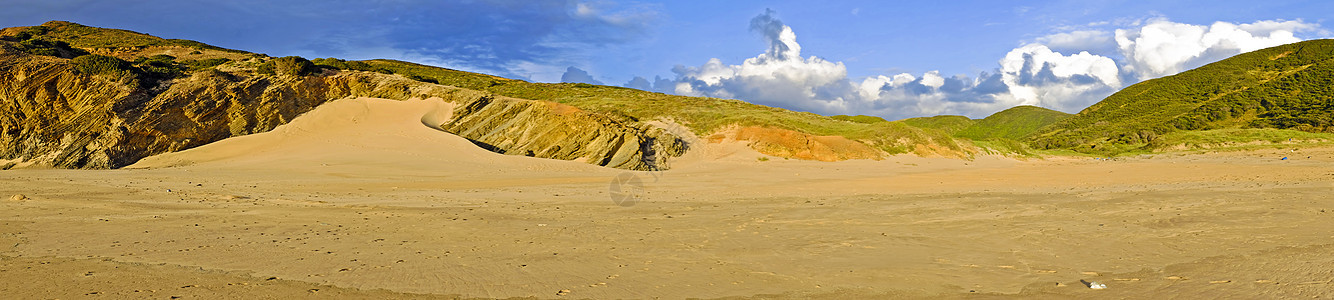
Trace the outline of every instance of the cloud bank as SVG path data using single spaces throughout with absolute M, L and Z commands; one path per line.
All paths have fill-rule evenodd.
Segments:
M 1076 112 L 1102 99 L 1123 87 L 1140 81 L 1173 74 L 1238 54 L 1264 48 L 1301 41 L 1295 33 L 1319 30 L 1318 25 L 1301 21 L 1268 20 L 1245 24 L 1218 22 L 1207 26 L 1172 22 L 1163 18 L 1136 21 L 1114 29 L 1110 23 L 1095 24 L 1102 27 L 1077 28 L 1041 37 L 1013 49 L 1000 58 L 996 69 L 973 76 L 961 75 L 946 76 L 934 71 L 917 74 L 887 74 L 858 79 L 848 78 L 845 64 L 813 56 L 803 57 L 795 31 L 780 20 L 771 9 L 750 20 L 750 30 L 762 37 L 768 46 L 763 52 L 738 64 L 729 64 L 714 58 L 699 66 L 678 66 L 672 69 L 677 78 L 669 89 L 661 79 L 651 85 L 644 77 L 633 80 L 625 86 L 685 95 L 740 99 L 753 103 L 825 114 L 858 114 L 882 116 L 890 119 L 947 114 L 955 114 L 978 118 L 1018 105 L 1035 105 L 1068 112 Z
M 1116 29 L 1115 34 L 1115 42 L 1128 63 L 1124 66 L 1128 72 L 1134 73 L 1142 80 L 1173 74 L 1241 53 L 1257 50 L 1269 47 L 1302 41 L 1293 33 L 1318 29 L 1318 26 L 1300 21 L 1262 21 L 1246 24 L 1235 24 L 1223 22 L 1217 22 L 1209 26 L 1175 23 L 1159 18 L 1138 29 Z

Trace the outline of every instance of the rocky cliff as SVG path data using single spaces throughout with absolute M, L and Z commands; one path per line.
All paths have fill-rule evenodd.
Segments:
M 686 146 L 677 136 L 647 126 L 624 123 L 550 102 L 499 97 L 483 92 L 410 80 L 401 76 L 362 71 L 318 69 L 306 74 L 254 72 L 256 65 L 275 59 L 260 57 L 193 71 L 171 78 L 126 80 L 124 75 L 92 73 L 59 56 L 32 55 L 10 40 L 0 42 L 0 169 L 15 167 L 45 167 L 99 169 L 123 167 L 150 155 L 187 149 L 230 137 L 268 131 L 331 99 L 350 97 L 373 97 L 393 99 L 437 98 L 461 104 L 453 117 L 438 128 L 463 136 L 488 149 L 499 153 L 568 160 L 579 160 L 598 165 L 635 170 L 655 170 L 669 158 L 683 154 Z M 106 49 L 86 49 L 96 53 Z

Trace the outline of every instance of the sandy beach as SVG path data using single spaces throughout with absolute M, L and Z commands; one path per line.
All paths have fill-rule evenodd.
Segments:
M 21 169 L 0 172 L 0 290 L 14 299 L 321 298 L 535 298 L 539 299 L 704 298 L 967 298 L 1008 297 L 1077 298 L 1330 298 L 1334 290 L 1334 148 L 1290 148 L 1214 153 L 1148 155 L 1115 159 L 979 157 L 972 160 L 894 156 L 884 160 L 802 161 L 763 156 L 737 141 L 696 141 L 689 153 L 661 172 L 626 171 L 575 162 L 496 154 L 426 125 L 448 119 L 452 104 L 436 100 L 340 99 L 322 106 L 273 131 L 230 139 L 189 150 L 147 158 L 127 168 L 114 170 Z M 1104 283 L 1108 289 L 1090 289 L 1084 282 Z

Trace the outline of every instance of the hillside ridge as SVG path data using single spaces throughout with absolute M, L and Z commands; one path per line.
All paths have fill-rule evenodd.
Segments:
M 1268 48 L 1242 54 L 1177 74 L 1134 84 L 1083 110 L 1074 116 L 1048 126 L 1032 136 L 1029 143 L 1036 148 L 1054 149 L 1067 148 L 1090 153 L 1115 153 L 1140 148 L 1167 134 L 1180 131 L 1259 128 L 1291 129 L 1312 132 L 1334 132 L 1334 39 L 1306 41 Z

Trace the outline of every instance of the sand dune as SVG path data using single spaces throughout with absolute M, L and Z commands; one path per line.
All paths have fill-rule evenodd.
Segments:
M 1009 296 L 1055 298 L 1145 298 L 1176 297 L 1305 298 L 1334 296 L 1330 249 L 1334 244 L 1334 149 L 1289 149 L 1130 158 L 1112 161 L 1072 158 L 1024 161 L 994 157 L 966 160 L 896 156 L 877 161 L 814 162 L 768 158 L 735 141 L 699 141 L 666 172 L 630 172 L 580 163 L 494 154 L 429 126 L 447 119 L 452 104 L 436 100 L 343 99 L 331 102 L 271 132 L 235 138 L 181 152 L 151 157 L 123 170 L 9 170 L 0 173 L 0 293 L 27 298 L 166 298 L 172 296 L 215 298 L 509 298 L 844 298 Z M 618 175 L 638 178 L 633 206 L 616 201 L 612 182 Z M 1107 290 L 1089 290 L 1081 281 L 1106 283 Z
M 449 120 L 455 104 L 435 99 L 401 101 L 369 98 L 338 99 L 321 106 L 272 131 L 233 138 L 192 149 L 145 158 L 127 169 L 197 166 L 278 168 L 283 169 L 322 166 L 396 168 L 408 173 L 452 170 L 456 173 L 472 171 L 468 168 L 513 169 L 546 169 L 570 171 L 588 171 L 602 169 L 558 160 L 532 159 L 496 154 L 478 147 L 465 139 L 439 130 L 438 125 Z

